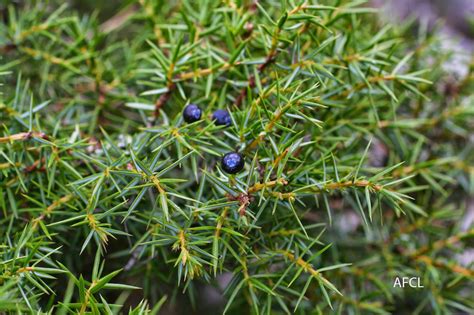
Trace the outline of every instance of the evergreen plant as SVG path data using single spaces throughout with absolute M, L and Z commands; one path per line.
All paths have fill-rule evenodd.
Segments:
M 1 2 L 0 36 L 0 313 L 70 314 L 188 314 L 473 314 L 473 262 L 465 262 L 474 233 L 472 222 L 474 185 L 473 122 L 474 109 L 473 58 L 462 75 L 452 75 L 448 66 L 452 57 L 433 27 L 412 21 L 389 26 L 365 0 L 221 0 L 157 0 L 87 1 L 32 0 Z M 422 288 L 394 287 L 397 277 L 418 277 Z

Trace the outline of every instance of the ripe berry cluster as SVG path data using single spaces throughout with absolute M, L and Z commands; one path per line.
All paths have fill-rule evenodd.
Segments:
M 230 174 L 235 174 L 241 171 L 245 164 L 244 157 L 240 153 L 236 152 L 229 152 L 224 155 L 221 160 L 221 166 L 224 171 Z M 202 110 L 195 104 L 188 104 L 184 109 L 183 113 L 183 117 L 184 121 L 188 123 L 192 123 L 200 120 L 202 115 Z M 218 109 L 212 114 L 212 119 L 216 125 L 231 126 L 231 119 L 230 115 L 228 111 L 223 109 Z

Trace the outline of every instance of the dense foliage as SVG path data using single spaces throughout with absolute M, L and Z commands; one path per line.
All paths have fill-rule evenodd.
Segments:
M 386 27 L 364 1 L 260 1 L 234 0 L 128 1 L 93 11 L 51 0 L 32 0 L 0 5 L 3 22 L 0 27 L 1 74 L 0 125 L 0 312 L 102 313 L 197 312 L 244 314 L 248 313 L 383 314 L 391 313 L 442 314 L 473 311 L 473 268 L 460 259 L 474 233 L 464 213 L 473 202 L 474 187 L 473 120 L 474 110 L 472 61 L 464 75 L 450 74 L 446 66 L 451 57 L 431 29 L 414 23 Z M 245 159 L 245 168 L 235 175 L 224 172 L 220 163 L 223 154 L 237 150 Z M 183 108 L 193 102 L 204 111 L 199 122 L 186 123 L 182 116 Z M 396 276 L 420 277 L 423 288 L 393 288 Z M 231 113 L 231 125 L 213 123 L 212 113 L 223 108 Z

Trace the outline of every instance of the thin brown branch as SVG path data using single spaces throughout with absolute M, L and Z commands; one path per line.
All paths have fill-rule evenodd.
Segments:
M 474 270 L 471 270 L 459 265 L 452 263 L 446 263 L 442 261 L 433 259 L 431 257 L 424 255 L 420 255 L 422 256 L 415 257 L 413 258 L 417 261 L 422 262 L 427 265 L 436 267 L 451 271 L 452 272 L 469 278 L 473 278 L 474 276 Z
M 166 92 L 159 97 L 155 103 L 154 119 L 156 120 L 159 116 L 159 113 L 161 109 L 167 102 L 170 98 L 172 94 L 172 93 L 176 86 L 175 83 L 171 82 L 172 83 L 168 83 L 167 88 L 168 89 L 167 92 Z
M 59 199 L 54 201 L 51 205 L 46 208 L 41 215 L 33 220 L 33 228 L 36 228 L 39 223 L 46 217 L 50 215 L 54 210 L 73 199 L 75 197 L 71 194 L 68 194 Z
M 267 54 L 263 63 L 259 65 L 257 69 L 258 73 L 263 73 L 265 69 L 273 63 L 278 53 L 278 49 L 277 51 L 279 41 L 278 38 L 282 30 L 282 25 L 278 25 L 275 30 L 272 37 L 272 41 L 269 52 Z M 236 106 L 240 107 L 241 103 L 247 95 L 249 89 L 253 89 L 256 85 L 256 76 L 252 75 L 249 79 L 247 87 L 242 88 L 236 100 Z M 306 9 L 307 5 L 308 4 L 304 3 L 294 8 L 289 12 L 288 11 L 288 16 L 294 15 L 300 11 Z
M 288 183 L 285 179 L 281 178 L 278 179 L 264 183 L 258 183 L 249 188 L 247 192 L 250 194 L 250 193 L 254 193 L 260 191 L 260 190 L 273 187 L 277 185 L 287 185 Z
M 123 9 L 99 26 L 99 29 L 101 32 L 108 33 L 115 30 L 119 28 L 126 23 L 128 19 L 132 16 L 138 11 L 138 7 L 136 6 L 131 6 Z
M 370 182 L 366 180 L 362 180 L 358 181 L 352 181 L 340 182 L 330 183 L 323 186 L 323 189 L 334 190 L 350 187 L 369 187 L 375 190 L 376 191 L 380 191 L 384 188 L 383 187 L 382 185 L 375 184 Z
M 31 131 L 33 132 L 24 132 L 4 137 L 0 137 L 0 143 L 8 143 L 18 141 L 25 141 L 33 138 L 37 138 L 48 139 L 47 135 L 42 132 L 35 132 Z

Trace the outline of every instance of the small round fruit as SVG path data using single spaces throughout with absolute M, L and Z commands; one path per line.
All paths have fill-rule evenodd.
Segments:
M 228 111 L 223 109 L 219 109 L 215 111 L 212 116 L 212 119 L 216 125 L 221 125 L 230 126 L 231 124 L 231 117 Z
M 221 164 L 223 170 L 227 173 L 231 174 L 235 174 L 239 172 L 243 169 L 245 163 L 244 159 L 242 155 L 236 152 L 229 152 L 222 157 Z
M 193 104 L 189 104 L 184 108 L 183 115 L 184 120 L 188 123 L 191 123 L 200 120 L 202 113 L 202 111 L 197 105 Z

